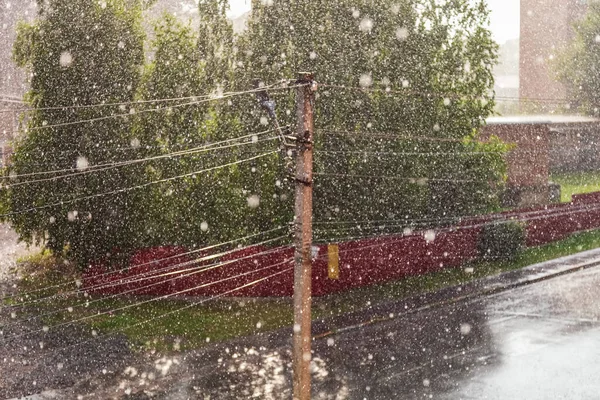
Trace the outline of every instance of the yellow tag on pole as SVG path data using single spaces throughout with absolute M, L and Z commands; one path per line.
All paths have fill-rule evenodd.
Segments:
M 336 244 L 328 244 L 328 275 L 329 279 L 339 279 L 339 246 Z

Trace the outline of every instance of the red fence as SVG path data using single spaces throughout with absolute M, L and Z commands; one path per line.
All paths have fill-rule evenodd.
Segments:
M 535 246 L 559 240 L 574 232 L 600 228 L 600 192 L 591 194 L 574 196 L 573 203 L 526 209 L 464 220 L 457 227 L 443 229 L 434 233 L 416 232 L 410 235 L 388 236 L 339 243 L 335 254 L 339 255 L 336 279 L 330 279 L 328 245 L 315 246 L 313 253 L 313 295 L 319 296 L 367 285 L 400 279 L 410 275 L 416 275 L 459 266 L 478 257 L 477 244 L 482 225 L 494 221 L 519 220 L 526 223 L 527 246 Z M 88 291 L 98 294 L 123 294 L 161 296 L 207 296 L 276 297 L 291 296 L 293 291 L 293 249 L 289 247 L 272 249 L 259 246 L 253 246 L 222 255 L 205 253 L 186 253 L 186 248 L 164 247 L 140 251 L 131 258 L 131 267 L 124 271 L 113 272 L 102 267 L 91 268 L 84 276 L 84 286 Z

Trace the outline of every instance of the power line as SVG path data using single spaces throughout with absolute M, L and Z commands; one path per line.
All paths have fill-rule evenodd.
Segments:
M 46 107 L 40 107 L 24 108 L 20 110 L 8 109 L 0 110 L 0 112 L 13 112 L 17 111 L 24 112 L 47 111 L 58 110 L 73 110 L 95 108 L 130 105 L 146 104 L 151 103 L 159 103 L 190 100 L 195 101 L 205 99 L 216 99 L 225 98 L 262 91 L 266 89 L 273 90 L 282 90 L 294 87 L 295 86 L 290 86 L 277 88 L 276 86 L 282 83 L 274 83 L 260 88 L 243 91 L 239 91 L 225 92 L 221 94 L 214 94 L 192 95 L 183 97 L 165 98 L 141 100 L 107 103 L 99 103 L 87 105 L 56 106 Z M 23 105 L 28 103 L 20 100 L 13 100 Z
M 367 136 L 381 138 L 385 138 L 410 141 L 412 140 L 419 141 L 446 142 L 450 142 L 463 143 L 465 139 L 443 138 L 436 137 L 418 136 L 407 136 L 389 132 L 381 132 L 351 131 L 335 130 L 317 129 L 316 132 L 321 133 L 335 135 L 349 135 L 363 137 Z
M 276 232 L 277 232 L 288 227 L 279 227 L 273 229 L 224 242 L 204 247 L 194 250 L 163 258 L 158 259 L 147 262 L 109 271 L 95 276 L 97 278 L 105 277 L 109 275 L 117 274 L 146 266 L 171 260 L 215 249 L 221 247 L 248 240 L 260 236 Z M 26 292 L 0 298 L 0 302 L 17 297 L 25 298 L 32 294 L 73 284 L 70 282 L 45 287 Z M 78 294 L 84 293 L 86 288 L 66 293 Z M 23 303 L 19 304 L 1 307 L 0 309 L 5 308 L 21 306 L 26 304 Z
M 179 270 L 172 272 L 166 272 L 167 269 L 174 269 L 203 262 L 206 259 L 219 257 L 239 251 L 239 249 L 232 251 L 224 252 L 213 257 L 204 257 L 194 260 L 177 264 L 151 272 L 157 274 L 140 278 L 140 274 L 132 277 L 137 279 L 113 282 L 103 287 L 86 287 L 85 292 L 101 290 L 107 286 L 112 287 L 131 284 L 146 280 L 149 281 L 164 278 L 166 279 L 139 287 L 119 292 L 109 296 L 104 296 L 94 300 L 89 300 L 81 303 L 51 311 L 47 313 L 36 315 L 6 324 L 2 328 L 13 326 L 28 321 L 56 314 L 63 311 L 72 312 L 75 308 L 86 307 L 90 305 L 110 299 L 134 293 L 143 294 L 145 290 L 160 285 L 189 277 L 238 263 L 238 262 L 253 258 L 262 256 L 291 248 L 291 246 L 287 246 L 264 251 L 224 262 L 216 262 L 211 264 L 194 267 L 183 270 Z M 60 293 L 61 298 L 70 293 Z M 274 239 L 279 240 L 287 237 L 287 235 Z M 273 240 L 262 242 L 264 244 L 274 241 Z M 260 243 L 253 246 L 260 246 Z M 174 275 L 174 277 L 168 277 Z
M 0 218 L 3 218 L 41 210 L 78 202 L 100 197 L 127 192 L 147 187 L 155 184 L 167 182 L 199 174 L 233 166 L 261 158 L 278 153 L 278 151 L 271 151 L 253 157 L 209 168 L 196 171 L 178 176 L 162 179 L 131 187 L 119 189 L 107 192 L 86 196 L 69 200 L 64 200 L 59 202 L 48 204 L 43 206 L 33 207 L 23 210 L 0 214 Z
M 10 188 L 30 184 L 57 180 L 99 172 L 110 170 L 122 166 L 128 166 L 155 160 L 193 155 L 210 151 L 221 150 L 245 145 L 276 140 L 279 137 L 272 137 L 250 142 L 233 144 L 217 147 L 202 147 L 163 155 L 150 157 L 139 159 L 113 163 L 95 165 L 85 170 L 69 174 L 34 180 L 30 180 L 9 184 L 5 184 L 3 188 Z M 45 175 L 51 173 L 55 173 L 56 171 L 50 172 L 40 172 L 21 175 L 26 176 Z M 5 179 L 16 179 L 19 175 L 11 175 L 3 177 Z
M 156 320 L 161 319 L 169 315 L 172 315 L 182 311 L 205 303 L 219 298 L 224 297 L 244 289 L 251 287 L 275 277 L 284 274 L 293 270 L 293 267 L 291 267 L 262 278 L 260 278 L 233 289 L 227 291 L 209 298 L 194 302 L 191 303 L 186 306 L 162 314 L 139 322 L 134 324 L 127 325 L 127 326 L 118 330 L 122 332 L 128 329 L 142 325 L 144 325 Z M 82 345 L 108 336 L 111 334 L 104 334 L 87 340 L 53 350 L 51 353 L 53 353 Z
M 430 181 L 433 182 L 444 182 L 465 183 L 469 183 L 478 182 L 482 183 L 489 182 L 486 180 L 458 179 L 435 178 L 419 177 L 406 177 L 400 176 L 378 175 L 347 174 L 333 173 L 321 173 L 315 172 L 314 175 L 319 176 L 329 177 L 352 178 L 379 179 L 405 180 L 413 184 L 425 184 Z
M 457 225 L 449 227 L 444 227 L 440 228 L 432 227 L 433 232 L 452 232 L 461 230 L 481 227 L 496 224 L 504 224 L 525 221 L 534 221 L 547 219 L 555 217 L 566 216 L 581 213 L 600 210 L 600 203 L 593 203 L 598 206 L 592 207 L 588 205 L 579 206 L 571 210 L 555 212 L 544 215 L 536 215 L 529 217 L 524 217 L 519 216 L 502 219 L 495 219 L 478 223 L 474 223 L 466 225 Z M 343 236 L 345 237 L 325 238 L 328 241 L 339 240 L 350 241 L 354 240 L 371 239 L 384 240 L 381 236 L 377 237 L 369 236 Z M 395 225 L 390 227 L 402 227 L 406 228 L 415 224 L 407 224 Z M 410 234 L 398 239 L 403 240 L 415 237 L 412 232 Z M 323 231 L 331 231 L 346 230 L 346 228 L 335 228 Z M 389 232 L 388 235 L 400 234 L 400 232 Z M 377 245 L 378 246 L 389 244 L 389 242 L 385 242 Z M 539 211 L 531 212 L 531 214 L 544 212 L 541 210 Z M 480 220 L 486 216 L 479 216 Z M 360 246 L 353 249 L 355 250 L 361 248 Z
M 294 258 L 288 258 L 285 261 L 254 270 L 239 274 L 234 276 L 211 282 L 169 294 L 138 302 L 110 310 L 89 315 L 78 319 L 60 323 L 49 328 L 53 329 L 89 320 L 101 316 L 106 315 L 147 304 L 192 292 L 196 290 L 243 277 L 270 269 L 291 262 Z M 5 342 L 35 333 L 45 332 L 43 328 L 4 338 Z

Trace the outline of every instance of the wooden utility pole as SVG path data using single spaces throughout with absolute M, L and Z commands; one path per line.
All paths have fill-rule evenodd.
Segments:
M 295 211 L 295 258 L 294 281 L 294 322 L 293 345 L 293 400 L 309 400 L 311 395 L 311 380 L 310 369 L 312 336 L 311 331 L 311 280 L 312 258 L 312 206 L 313 184 L 313 137 L 314 127 L 313 110 L 316 87 L 311 73 L 300 73 L 297 84 L 302 85 L 297 88 L 296 104 L 297 108 L 297 145 L 295 186 L 296 184 Z

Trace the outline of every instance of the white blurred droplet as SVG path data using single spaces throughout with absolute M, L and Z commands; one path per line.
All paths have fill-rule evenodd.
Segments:
M 472 267 L 468 267 L 464 269 L 465 273 L 471 274 L 474 273 L 474 268 Z
M 430 385 L 430 380 L 428 379 L 424 379 L 423 382 L 423 386 L 425 387 L 429 387 Z
M 300 325 L 298 324 L 294 324 L 293 329 L 293 330 L 295 333 L 299 333 L 301 329 Z
M 259 329 L 262 327 L 262 323 L 260 322 L 259 321 L 256 325 L 256 328 Z
M 206 222 L 202 222 L 200 226 L 201 230 L 201 231 L 206 232 L 208 231 L 209 227 L 208 223 Z
M 434 241 L 436 237 L 436 234 L 434 230 L 427 230 L 424 234 L 424 238 L 428 244 Z
M 441 130 L 441 129 L 440 125 L 436 123 L 435 125 L 434 123 L 433 130 L 437 132 Z
M 259 140 L 257 135 L 253 135 L 251 139 L 252 143 L 257 143 L 258 141 Z
M 462 335 L 466 335 L 470 334 L 472 327 L 471 325 L 467 323 L 464 323 L 460 325 L 460 331 Z
M 409 35 L 409 32 L 407 28 L 405 27 L 399 27 L 396 31 L 396 38 L 399 40 L 403 41 L 407 39 Z
M 266 125 L 264 126 L 268 125 L 268 118 L 263 116 L 263 117 L 260 118 L 260 121 L 261 125 Z
M 76 169 L 79 171 L 83 171 L 89 168 L 89 163 L 86 157 L 81 156 L 77 158 L 76 163 Z
M 76 220 L 78 215 L 77 211 L 69 211 L 67 215 L 67 217 L 68 221 L 72 222 Z
M 52 215 L 49 219 L 50 224 L 54 224 L 56 222 L 56 218 L 53 216 Z
M 47 332 L 49 331 L 49 327 L 47 326 L 43 326 L 42 330 L 44 331 L 42 332 Z
M 139 148 L 141 144 L 139 139 L 137 138 L 133 138 L 132 140 L 131 138 L 130 144 L 132 148 Z
M 315 60 L 317 57 L 317 53 L 313 51 L 313 53 L 312 51 L 309 55 L 309 57 L 311 60 Z
M 123 41 L 119 41 L 117 45 L 119 49 L 124 49 L 125 47 L 125 43 Z
M 364 74 L 360 76 L 359 81 L 359 85 L 364 88 L 370 87 L 372 84 L 372 78 L 370 74 Z
M 253 209 L 258 207 L 260 203 L 260 199 L 258 195 L 253 195 L 247 198 L 248 206 Z
M 59 62 L 60 66 L 64 68 L 67 68 L 71 66 L 73 61 L 73 58 L 70 52 L 66 51 L 63 51 L 60 55 Z
M 370 33 L 373 27 L 373 20 L 369 18 L 364 18 L 360 21 L 359 28 L 360 31 Z
M 328 340 L 327 338 L 327 345 L 331 347 L 332 346 L 335 344 L 335 340 L 333 338 L 329 338 Z
M 448 98 L 444 98 L 443 103 L 445 106 L 449 106 L 451 104 L 451 100 Z

